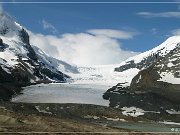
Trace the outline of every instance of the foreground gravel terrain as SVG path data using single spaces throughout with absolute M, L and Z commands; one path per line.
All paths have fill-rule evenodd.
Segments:
M 0 102 L 0 133 L 3 134 L 36 134 L 92 134 L 141 134 L 151 134 L 147 132 L 153 131 L 153 127 L 155 132 L 160 132 L 157 134 L 165 134 L 159 131 L 166 132 L 170 132 L 167 134 L 173 134 L 172 129 L 179 126 L 175 125 L 167 125 L 156 123 L 152 121 L 139 117 L 133 117 L 125 116 L 119 111 L 115 109 L 111 108 L 94 105 L 72 104 L 38 104 L 20 103 Z M 142 133 L 141 127 L 145 129 L 146 133 Z M 135 132 L 137 133 L 130 133 Z

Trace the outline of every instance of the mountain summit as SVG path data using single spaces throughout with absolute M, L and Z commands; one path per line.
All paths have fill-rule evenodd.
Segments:
M 19 34 L 19 30 L 20 31 L 23 29 L 22 26 L 21 26 L 17 23 L 16 23 L 12 17 L 5 12 L 1 11 L 0 14 L 0 34 L 7 37 L 17 36 Z

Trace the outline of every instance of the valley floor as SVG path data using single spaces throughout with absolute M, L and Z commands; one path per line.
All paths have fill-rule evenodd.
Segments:
M 172 134 L 176 132 L 171 129 L 180 129 L 177 125 L 167 125 L 153 122 L 149 120 L 143 118 L 137 117 L 136 118 L 122 115 L 118 110 L 108 107 L 99 106 L 95 105 L 77 104 L 48 104 L 40 103 L 42 104 L 24 103 L 18 103 L 0 102 L 0 134 L 13 134 L 11 135 L 20 134 L 59 134 L 57 133 L 66 134 L 128 134 L 126 135 L 135 134 L 140 134 L 146 135 L 150 134 L 154 132 L 153 134 L 157 133 L 162 135 L 165 133 Z

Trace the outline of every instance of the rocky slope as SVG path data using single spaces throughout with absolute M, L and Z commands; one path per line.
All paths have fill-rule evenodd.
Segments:
M 116 68 L 116 71 L 123 71 L 130 68 L 135 68 L 140 69 L 136 76 L 134 76 L 129 86 L 125 86 L 120 83 L 110 89 L 103 95 L 104 99 L 110 100 L 110 106 L 119 108 L 128 107 L 135 107 L 143 109 L 144 111 L 157 112 L 171 114 L 179 114 L 180 106 L 179 108 L 180 98 L 180 56 L 180 36 L 175 36 L 170 38 L 163 43 L 159 46 L 147 52 L 141 54 L 137 56 L 131 58 L 125 62 L 121 64 L 120 68 Z
M 66 82 L 67 79 L 71 77 L 63 73 L 66 68 L 67 72 L 78 72 L 75 67 L 68 64 L 62 61 L 54 59 L 47 55 L 38 48 L 31 45 L 29 40 L 29 36 L 25 29 L 17 23 L 14 20 L 14 19 L 4 12 L 1 12 L 0 15 L 0 83 L 1 87 L 0 92 L 0 99 L 8 99 L 11 97 L 12 93 L 14 94 L 20 90 L 16 90 L 18 84 L 19 87 L 33 83 L 44 82 L 50 82 L 55 81 L 62 82 Z M 12 86 L 14 88 L 9 88 Z

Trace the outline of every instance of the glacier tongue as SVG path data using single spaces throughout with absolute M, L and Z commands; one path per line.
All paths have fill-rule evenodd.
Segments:
M 114 68 L 118 66 L 116 65 L 98 65 L 94 66 L 87 66 L 85 67 L 81 66 L 77 67 L 79 73 L 74 74 L 70 73 L 67 75 L 70 75 L 72 78 L 72 83 L 79 84 L 97 84 L 113 86 L 120 82 L 125 84 L 122 85 L 126 86 L 130 85 L 130 83 L 132 79 L 136 74 L 139 70 L 135 68 L 134 69 L 130 69 L 123 72 L 118 72 L 114 71 Z

